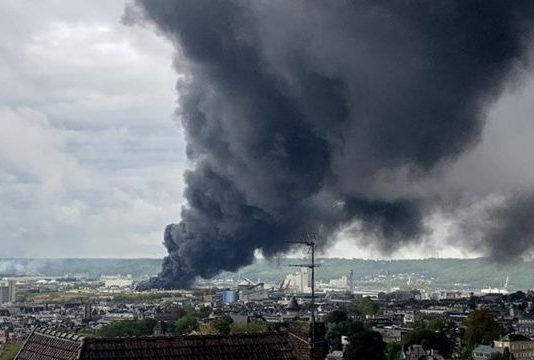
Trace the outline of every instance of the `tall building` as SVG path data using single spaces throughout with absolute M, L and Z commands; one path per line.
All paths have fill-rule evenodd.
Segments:
M 16 281 L 14 280 L 9 280 L 8 283 L 8 292 L 9 302 L 14 303 L 16 302 Z
M 1 284 L 0 287 L 0 304 L 2 304 L 10 302 L 9 299 L 9 287 L 4 285 L 5 284 Z
M 89 302 L 84 305 L 84 315 L 83 320 L 88 321 L 89 321 L 92 319 L 93 315 L 93 310 L 92 303 Z
M 12 280 L 0 284 L 0 304 L 7 303 L 12 303 L 16 302 L 16 281 Z
M 285 282 L 290 283 L 289 288 L 294 291 L 302 293 L 311 293 L 311 272 L 307 268 L 303 268 L 294 274 L 290 274 L 286 276 Z

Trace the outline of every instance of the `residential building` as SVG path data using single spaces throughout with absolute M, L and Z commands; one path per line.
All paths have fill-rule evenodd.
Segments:
M 534 360 L 534 341 L 522 335 L 518 334 L 509 334 L 499 339 L 494 341 L 494 347 L 504 350 L 506 348 L 508 348 L 510 352 L 515 358 L 517 360 Z
M 476 347 L 473 351 L 472 355 L 474 360 L 484 360 L 489 359 L 490 356 L 494 353 L 498 352 L 502 353 L 504 349 L 500 348 L 496 348 L 492 346 L 488 345 L 483 345 L 481 344 Z

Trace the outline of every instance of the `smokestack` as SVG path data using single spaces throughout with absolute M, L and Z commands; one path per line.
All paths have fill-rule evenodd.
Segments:
M 233 271 L 252 262 L 257 248 L 268 258 L 288 250 L 287 242 L 309 232 L 321 233 L 319 247 L 325 247 L 332 234 L 356 222 L 360 230 L 378 240 L 375 246 L 389 252 L 408 242 L 416 241 L 429 230 L 424 227 L 424 209 L 429 200 L 424 196 L 414 196 L 397 185 L 399 177 L 409 182 L 426 177 L 433 169 L 454 160 L 479 141 L 487 107 L 498 97 L 512 76 L 526 65 L 534 8 L 533 1 L 362 1 L 277 0 L 269 1 L 243 0 L 137 0 L 125 13 L 126 20 L 153 25 L 177 47 L 176 70 L 187 75 L 177 84 L 180 104 L 177 112 L 186 134 L 188 156 L 195 168 L 185 173 L 187 205 L 183 208 L 180 223 L 166 227 L 164 243 L 168 251 L 161 274 L 145 287 L 189 287 L 197 276 L 210 277 L 224 270 Z

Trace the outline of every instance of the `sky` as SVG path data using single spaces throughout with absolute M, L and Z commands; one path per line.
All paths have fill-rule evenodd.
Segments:
M 178 217 L 181 204 L 181 172 L 185 165 L 183 136 L 173 116 L 176 94 L 174 87 L 176 76 L 171 68 L 172 52 L 170 45 L 150 31 L 137 27 L 125 26 L 120 22 L 125 3 L 118 1 L 8 1 L 0 1 L 0 80 L 0 242 L 0 256 L 27 257 L 160 257 L 165 253 L 161 243 L 163 227 Z
M 121 22 L 125 1 L 52 1 L 0 0 L 0 170 L 0 257 L 162 257 L 167 253 L 162 243 L 164 225 L 179 221 L 183 187 L 182 171 L 188 167 L 182 130 L 174 114 L 177 95 L 175 85 L 178 75 L 172 66 L 173 48 L 164 38 L 141 26 L 128 26 Z M 534 82 L 531 74 L 523 73 L 490 109 L 482 141 L 473 149 L 451 164 L 446 178 L 431 184 L 418 184 L 424 192 L 425 186 L 442 187 L 444 192 L 455 191 L 481 195 L 486 202 L 497 201 L 503 192 L 532 187 L 534 183 L 533 149 Z M 339 233 L 337 244 L 326 252 L 326 256 L 371 258 L 380 257 L 407 258 L 435 256 L 446 257 L 478 256 L 476 249 L 466 249 L 454 240 L 454 220 L 437 216 L 432 220 L 435 231 L 423 243 L 409 246 L 386 256 L 373 249 L 355 245 L 350 231 Z M 483 206 L 482 201 L 472 207 Z

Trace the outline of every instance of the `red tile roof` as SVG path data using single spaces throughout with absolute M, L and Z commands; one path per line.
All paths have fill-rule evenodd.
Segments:
M 34 331 L 30 336 L 23 346 L 16 359 L 25 360 L 73 360 L 77 359 L 81 345 L 82 337 L 71 334 L 66 334 L 53 331 Z
M 81 338 L 69 339 L 63 334 L 57 333 L 53 336 L 50 331 L 39 330 L 34 332 L 26 342 L 16 358 L 24 360 L 42 359 L 46 360 L 125 359 L 164 360 L 170 359 L 211 360 L 297 360 L 294 350 L 286 334 L 273 333 L 269 334 L 194 336 L 159 337 L 115 338 Z

